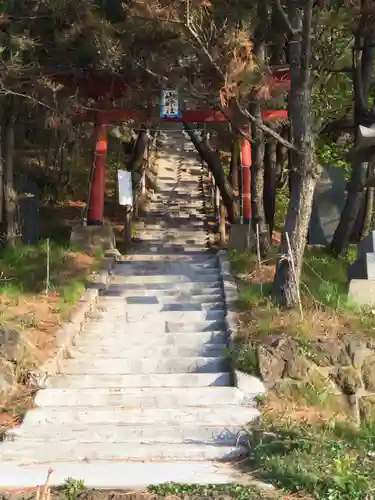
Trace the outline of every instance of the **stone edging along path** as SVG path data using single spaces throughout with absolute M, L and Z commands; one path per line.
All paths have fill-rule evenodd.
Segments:
M 37 371 L 40 377 L 47 378 L 63 372 L 63 362 L 69 354 L 69 348 L 73 347 L 75 337 L 81 333 L 89 315 L 96 311 L 100 291 L 109 287 L 111 271 L 116 263 L 116 257 L 107 257 L 105 261 L 103 268 L 86 290 L 80 300 L 77 308 L 69 322 L 65 322 L 58 330 L 56 334 L 56 346 L 55 351 L 51 358 L 46 361 Z M 43 381 L 38 388 L 44 388 Z M 35 380 L 37 386 L 40 380 Z
M 237 322 L 237 314 L 235 306 L 236 298 L 237 300 L 238 287 L 231 272 L 230 261 L 229 262 L 227 251 L 223 250 L 219 250 L 217 254 L 222 282 L 225 307 L 225 322 L 229 343 L 229 347 L 233 348 L 233 339 L 236 333 L 238 325 Z M 266 388 L 263 382 L 258 378 L 243 372 L 232 366 L 233 374 L 233 382 L 236 387 L 244 393 L 244 404 L 246 404 L 247 399 L 246 395 L 253 395 L 248 399 L 252 400 L 254 394 L 262 395 L 266 393 Z

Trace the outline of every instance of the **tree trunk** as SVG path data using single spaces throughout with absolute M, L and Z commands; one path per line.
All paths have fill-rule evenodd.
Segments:
M 364 187 L 366 181 L 367 163 L 354 162 L 351 171 L 351 176 L 348 187 L 348 193 L 344 208 L 341 215 L 340 221 L 333 237 L 330 248 L 334 255 L 345 255 L 349 246 L 352 233 L 360 210 L 363 205 L 365 196 Z M 359 125 L 365 123 L 367 112 L 367 105 L 371 79 L 371 75 L 374 57 L 374 49 L 371 42 L 373 37 L 370 35 L 365 40 L 362 48 L 362 42 L 363 36 L 360 22 L 355 37 L 355 45 L 353 53 L 353 75 L 354 97 L 355 101 L 354 106 L 354 124 L 357 143 Z M 364 219 L 363 217 L 361 227 L 357 229 L 357 233 L 363 233 L 363 227 Z
M 149 140 L 148 135 L 146 131 L 143 130 L 138 133 L 138 135 L 131 158 L 128 164 L 127 169 L 129 171 L 141 171 L 143 166 L 144 156 Z
M 251 129 L 253 141 L 252 164 L 251 170 L 252 172 L 252 200 L 253 224 L 257 234 L 259 230 L 259 244 L 262 257 L 268 256 L 271 250 L 269 230 L 267 228 L 265 215 L 264 200 L 263 196 L 264 192 L 264 170 L 265 138 L 264 133 L 257 124 L 262 123 L 262 113 L 260 104 L 254 101 L 250 106 L 250 112 L 256 119 L 256 123 L 251 122 Z M 253 40 L 253 52 L 259 66 L 262 67 L 265 62 L 265 29 L 268 23 L 268 10 L 265 0 L 258 0 L 257 9 L 257 17 L 259 23 L 255 30 Z
M 203 161 L 205 161 L 215 180 L 215 182 L 220 191 L 221 196 L 227 211 L 228 219 L 230 223 L 235 223 L 233 203 L 235 202 L 232 188 L 224 172 L 219 155 L 209 149 L 207 145 L 199 140 L 197 135 L 189 124 L 183 123 L 184 127 L 197 151 L 201 157 Z
M 311 33 L 313 0 L 307 0 L 302 15 L 299 0 L 288 0 L 288 15 L 291 26 L 296 30 L 302 29 L 302 34 L 295 33 L 291 35 L 289 50 L 291 81 L 291 89 L 289 99 L 289 113 L 291 125 L 291 134 L 296 151 L 292 151 L 291 158 L 290 180 L 291 194 L 279 251 L 280 256 L 277 265 L 273 289 L 273 294 L 278 305 L 289 308 L 295 306 L 299 299 L 299 291 L 300 277 L 311 212 L 316 179 L 316 174 L 314 170 L 314 142 L 311 123 L 311 89 L 310 85 Z M 289 250 L 287 235 L 289 237 L 291 252 Z
M 17 222 L 17 194 L 14 187 L 14 152 L 15 136 L 14 132 L 15 114 L 14 99 L 8 96 L 7 101 L 4 128 L 4 151 L 5 155 L 4 200 L 6 227 L 5 243 L 9 246 L 13 246 L 16 244 L 18 231 Z
M 239 220 L 240 216 L 239 191 L 239 179 L 240 157 L 240 152 L 238 138 L 234 137 L 232 142 L 231 155 L 230 170 L 229 179 L 233 192 L 234 199 L 233 204 L 233 216 L 235 221 Z

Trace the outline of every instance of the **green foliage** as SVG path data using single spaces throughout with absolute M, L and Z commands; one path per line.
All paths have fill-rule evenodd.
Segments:
M 238 500 L 266 500 L 272 497 L 253 486 L 237 484 L 213 485 L 203 485 L 205 486 L 190 484 L 166 483 L 161 485 L 151 486 L 147 489 L 152 493 L 164 497 L 173 496 L 185 498 L 197 498 L 215 499 L 223 497 Z
M 81 480 L 77 480 L 70 478 L 68 478 L 65 482 L 62 487 L 62 491 L 66 500 L 78 500 L 79 496 L 86 491 L 85 483 Z
M 263 480 L 271 481 L 277 486 L 294 493 L 301 492 L 312 494 L 318 500 L 364 500 L 368 498 L 372 498 L 375 491 L 375 478 L 373 474 L 373 460 L 370 455 L 374 450 L 373 434 L 375 426 L 355 428 L 342 424 L 331 422 L 321 427 L 298 426 L 294 425 L 286 426 L 273 425 L 269 427 L 261 427 L 254 433 L 254 437 L 250 447 L 251 451 L 250 463 L 256 472 Z M 270 439 L 262 431 L 273 432 L 275 437 Z
M 47 244 L 44 240 L 37 246 L 19 245 L 7 248 L 0 254 L 0 293 L 15 298 L 22 293 L 38 294 L 45 290 L 47 274 Z M 49 247 L 49 263 L 50 281 L 49 290 L 58 292 L 63 303 L 71 304 L 76 302 L 83 293 L 88 281 L 89 269 L 75 269 L 69 249 L 50 242 Z M 100 255 L 96 257 L 100 262 Z
M 347 177 L 349 176 L 350 170 L 350 163 L 346 160 L 345 156 L 347 152 L 352 148 L 353 143 L 349 143 L 344 147 L 337 145 L 335 142 L 326 140 L 327 139 L 322 139 L 318 141 L 316 148 L 316 154 L 318 162 L 324 167 L 340 167 L 344 169 Z

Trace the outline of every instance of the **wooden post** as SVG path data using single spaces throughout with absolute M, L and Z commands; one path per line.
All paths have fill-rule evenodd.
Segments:
M 242 176 L 241 174 L 242 200 L 242 222 L 245 224 L 249 224 L 252 216 L 251 211 L 251 172 L 250 170 L 252 162 L 251 145 L 250 141 L 242 137 L 241 142 L 241 168 Z M 249 128 L 246 129 L 247 133 L 250 133 Z
M 222 200 L 220 200 L 220 204 L 219 223 L 220 245 L 220 246 L 224 246 L 226 242 L 226 209 L 224 204 Z

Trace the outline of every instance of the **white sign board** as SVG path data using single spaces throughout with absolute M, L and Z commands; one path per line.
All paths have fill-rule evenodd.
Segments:
M 132 206 L 133 204 L 132 180 L 131 172 L 123 170 L 118 170 L 118 180 L 119 200 L 119 204 L 123 206 L 127 206 L 128 205 Z
M 161 99 L 160 112 L 160 118 L 181 118 L 180 105 L 179 106 L 178 90 L 168 89 L 162 91 Z

